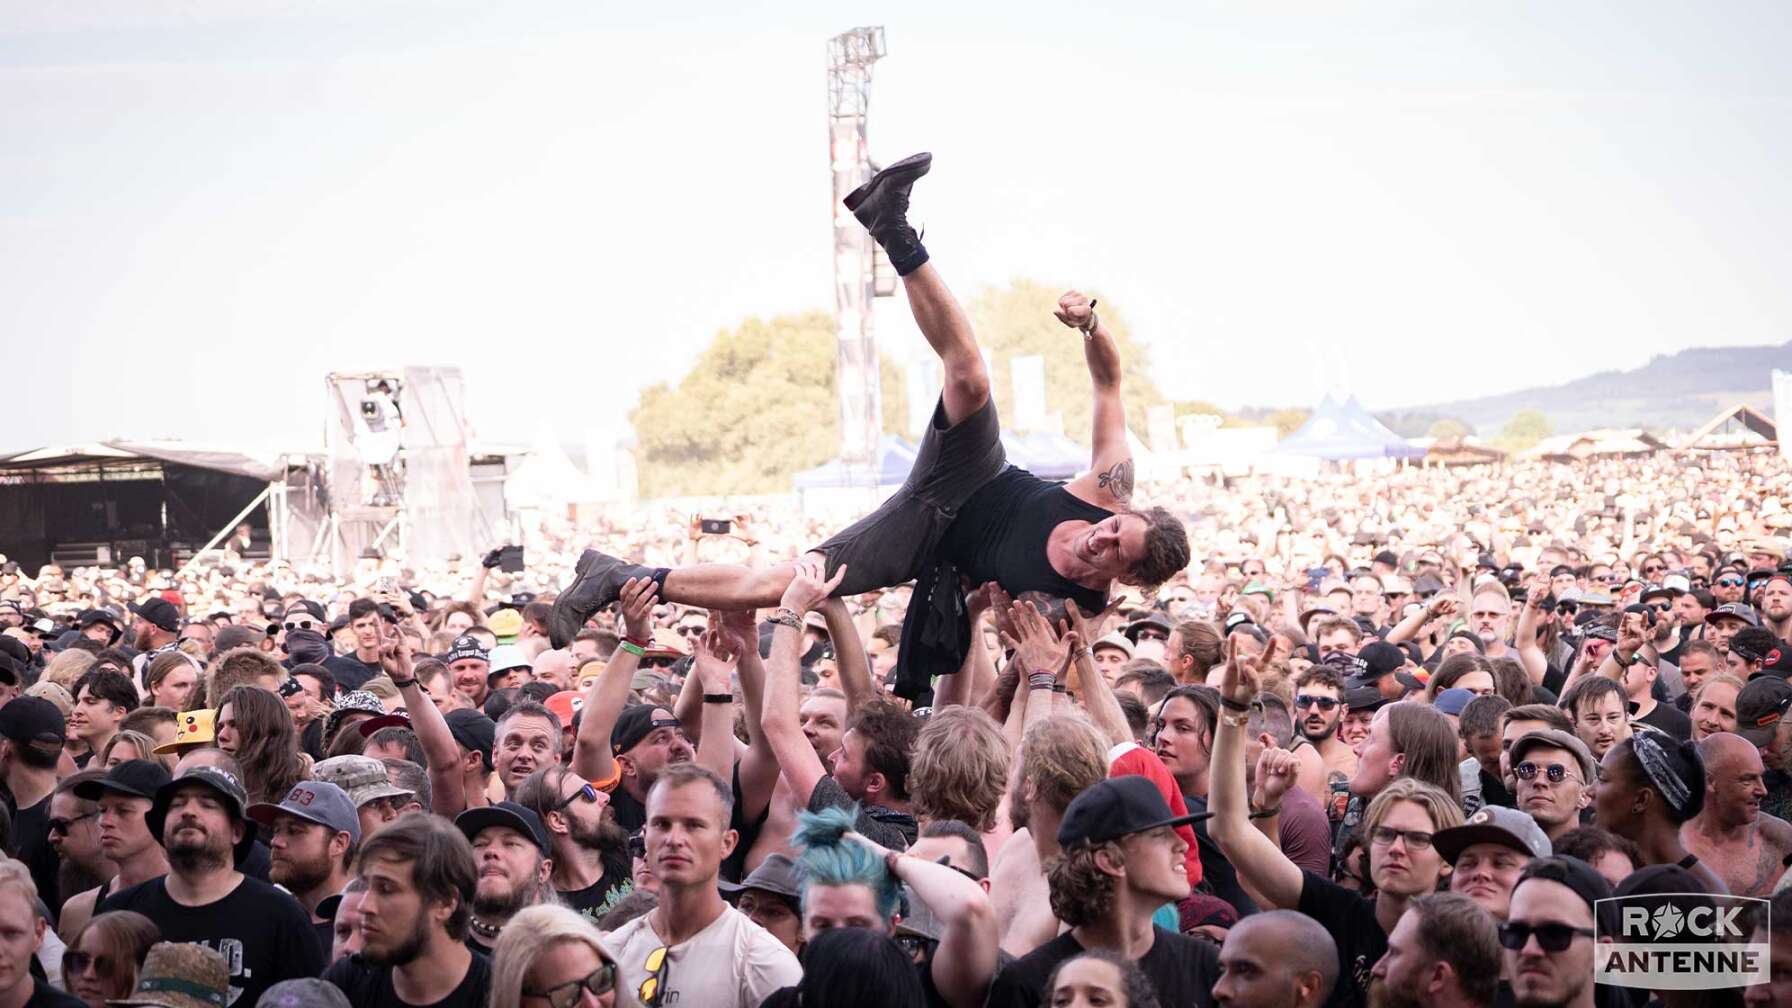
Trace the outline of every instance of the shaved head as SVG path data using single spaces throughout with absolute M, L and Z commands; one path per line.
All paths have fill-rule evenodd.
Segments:
M 1714 776 L 1734 770 L 1743 769 L 1758 773 L 1762 771 L 1763 766 L 1759 751 L 1755 745 L 1733 733 L 1713 733 L 1700 742 L 1698 748 L 1708 773 Z
M 1242 1003 L 1279 1003 L 1313 1005 L 1324 1003 L 1337 982 L 1339 971 L 1336 945 L 1327 930 L 1311 917 L 1291 910 L 1274 910 L 1245 917 L 1230 929 L 1221 951 L 1222 979 L 1215 989 L 1216 998 L 1224 991 L 1226 1000 Z M 1243 970 L 1236 968 L 1248 963 L 1253 969 Z M 1253 982 L 1239 978 L 1248 976 L 1257 977 Z M 1247 984 L 1255 990 L 1239 990 Z

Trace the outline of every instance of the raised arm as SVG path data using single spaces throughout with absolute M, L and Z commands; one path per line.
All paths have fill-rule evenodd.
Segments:
M 1024 679 L 1016 690 L 1025 689 L 1029 697 L 1022 730 L 1044 720 L 1053 713 L 1052 698 L 1068 665 L 1070 642 L 1058 638 L 1045 618 L 1029 601 L 1019 601 L 1010 605 L 1009 618 L 1016 635 L 1004 642 L 1014 650 L 1013 662 Z
M 484 602 L 486 586 L 491 570 L 500 565 L 503 546 L 491 550 L 483 557 L 464 594 L 463 600 L 478 605 Z
M 795 627 L 779 621 L 774 629 L 762 719 L 765 736 L 794 795 L 805 805 L 827 771 L 801 729 L 799 714 L 800 700 L 800 656 L 802 644 L 801 617 L 828 597 L 839 584 L 847 568 L 842 564 L 832 580 L 825 580 L 822 564 L 807 558 L 799 561 L 774 620 L 794 616 Z
M 1128 444 L 1121 385 L 1122 365 L 1115 342 L 1095 312 L 1096 303 L 1077 291 L 1070 291 L 1061 296 L 1054 314 L 1061 323 L 1082 333 L 1086 361 L 1093 388 L 1092 470 L 1070 483 L 1067 489 L 1078 498 L 1104 507 L 1113 508 L 1129 505 L 1134 482 L 1133 461 Z
M 1215 814 L 1208 827 L 1213 839 L 1236 869 L 1240 879 L 1273 906 L 1283 909 L 1297 908 L 1304 883 L 1302 872 L 1277 846 L 1251 825 L 1244 761 L 1244 740 L 1248 719 L 1248 706 L 1258 692 L 1259 670 L 1272 660 L 1279 641 L 1273 639 L 1260 660 L 1239 657 L 1235 638 L 1228 641 L 1228 654 L 1220 690 L 1224 705 L 1216 729 L 1211 760 L 1210 811 Z
M 827 626 L 843 691 L 846 696 L 848 710 L 854 710 L 877 694 L 879 686 L 871 681 L 869 661 L 864 645 L 843 599 L 829 598 L 823 602 L 820 608 Z
M 732 639 L 719 632 L 712 618 L 712 627 L 698 640 L 692 675 L 686 679 L 700 682 L 702 734 L 694 761 L 714 772 L 724 781 L 732 779 L 737 753 L 737 741 L 733 734 L 733 709 L 731 679 L 734 663 Z
M 1390 630 L 1385 638 L 1386 642 L 1396 644 L 1415 639 L 1421 635 L 1425 627 L 1436 620 L 1451 618 L 1460 608 L 1460 603 L 1451 595 L 1441 591 L 1429 601 L 1423 610 L 1405 618 Z
M 1070 658 L 1077 670 L 1081 701 L 1094 724 L 1115 744 L 1135 741 L 1132 730 L 1108 682 L 1095 666 L 1089 646 L 1090 634 L 1097 631 L 1102 614 L 1097 614 L 1097 626 L 1092 628 L 1074 601 L 1067 600 L 1068 630 L 1065 637 L 1071 641 Z
M 1532 578 L 1527 587 L 1526 601 L 1521 609 L 1514 633 L 1515 645 L 1520 661 L 1533 685 L 1541 685 L 1547 673 L 1547 658 L 1537 640 L 1537 626 L 1543 615 L 1541 604 L 1548 598 L 1549 584 L 1547 577 Z
M 616 778 L 617 770 L 610 744 L 612 729 L 628 700 L 632 678 L 639 666 L 640 655 L 628 647 L 642 648 L 642 642 L 651 640 L 654 608 L 657 604 L 657 587 L 651 579 L 629 579 L 622 588 L 619 601 L 625 638 L 586 693 L 572 755 L 571 768 L 589 781 L 603 782 Z
M 389 625 L 384 631 L 380 658 L 382 669 L 399 689 L 406 710 L 425 756 L 430 783 L 432 812 L 452 818 L 466 807 L 465 780 L 460 749 L 439 710 L 416 678 L 409 639 Z
M 769 803 L 775 787 L 779 770 L 776 758 L 766 740 L 762 720 L 766 673 L 759 653 L 756 614 L 748 610 L 720 613 L 721 627 L 734 638 L 733 646 L 738 652 L 737 674 L 745 713 L 748 743 L 739 749 L 739 800 L 743 813 L 749 821 L 756 819 Z
M 930 967 L 932 980 L 941 997 L 954 1008 L 981 1008 L 997 967 L 997 946 L 1000 936 L 989 898 L 978 883 L 947 864 L 891 851 L 856 833 L 849 833 L 846 838 L 868 845 L 881 855 L 889 872 L 906 885 L 931 912 L 943 931 Z

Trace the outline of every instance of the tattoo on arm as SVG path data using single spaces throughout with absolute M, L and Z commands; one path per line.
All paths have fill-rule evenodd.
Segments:
M 1098 487 L 1108 491 L 1112 497 L 1121 502 L 1130 500 L 1134 484 L 1133 461 L 1129 458 L 1120 461 L 1107 470 L 1098 474 Z

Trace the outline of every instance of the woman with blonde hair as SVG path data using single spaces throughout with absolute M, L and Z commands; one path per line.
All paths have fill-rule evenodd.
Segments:
M 96 663 L 96 655 L 74 647 L 58 653 L 51 657 L 41 678 L 55 683 L 73 692 L 73 684 Z
M 619 970 L 602 946 L 600 933 L 591 922 L 573 910 L 553 903 L 527 907 L 514 915 L 504 927 L 492 954 L 490 1008 L 641 1008 L 633 993 L 618 987 Z
M 119 729 L 101 750 L 96 768 L 110 768 L 120 763 L 136 759 L 155 761 L 163 760 L 155 753 L 156 741 L 144 733 L 135 730 Z

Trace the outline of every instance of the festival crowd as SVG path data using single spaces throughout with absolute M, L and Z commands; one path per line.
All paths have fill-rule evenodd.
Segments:
M 727 526 L 665 509 L 534 530 L 522 573 L 503 572 L 501 550 L 434 570 L 372 560 L 346 575 L 226 554 L 177 572 L 144 567 L 8 569 L 0 578 L 0 1008 L 155 1005 L 165 1008 L 396 1008 L 1106 1006 L 1792 1005 L 1792 683 L 1792 479 L 1777 456 L 1742 452 L 1273 477 L 1193 477 L 1136 488 L 1182 523 L 1193 560 L 1161 584 L 1116 588 L 1100 612 L 965 582 L 956 596 L 973 630 L 964 664 L 899 691 L 908 586 L 831 598 L 841 573 L 799 560 L 775 609 L 710 611 L 663 602 L 655 579 L 636 578 L 559 648 L 550 637 L 551 604 L 585 544 L 657 564 L 796 560 L 835 525 L 782 504 L 710 508 Z M 1645 990 L 1594 983 L 1607 898 L 1670 893 L 1732 894 L 1768 901 L 1746 924 L 1771 950 L 1770 980 L 1746 988 Z

